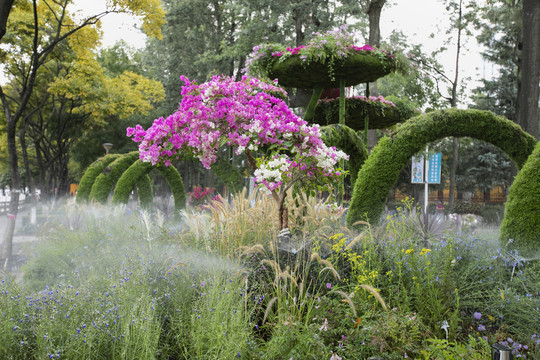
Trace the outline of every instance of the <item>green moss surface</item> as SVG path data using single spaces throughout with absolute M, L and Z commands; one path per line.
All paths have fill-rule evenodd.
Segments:
M 186 203 L 186 197 L 182 179 L 178 171 L 172 166 L 166 167 L 163 165 L 154 166 L 150 163 L 137 160 L 122 174 L 115 188 L 112 201 L 115 203 L 127 203 L 131 192 L 138 182 L 141 177 L 145 177 L 148 173 L 154 169 L 158 170 L 162 173 L 169 185 L 175 200 L 175 208 L 176 212 L 184 208 Z
M 367 158 L 368 154 L 367 150 L 362 139 L 356 132 L 346 125 L 335 124 L 331 125 L 320 127 L 323 142 L 328 146 L 333 146 L 345 152 L 349 157 L 348 165 L 349 167 L 349 172 L 351 179 L 351 184 L 354 186 L 358 173 L 363 164 Z
M 354 189 L 347 217 L 348 227 L 360 220 L 367 220 L 372 223 L 378 223 L 391 189 L 396 182 L 401 170 L 413 156 L 424 149 L 426 144 L 450 136 L 460 137 L 467 136 L 488 142 L 498 147 L 503 151 L 521 168 L 536 145 L 536 140 L 517 125 L 504 117 L 497 116 L 488 111 L 449 109 L 429 113 L 412 118 L 407 121 L 389 137 L 382 139 L 374 149 L 360 170 Z
M 346 98 L 346 105 L 345 124 L 356 131 L 365 130 L 365 120 L 367 116 L 369 120 L 368 124 L 369 129 L 383 129 L 388 128 L 400 122 L 405 121 L 400 115 L 399 108 L 376 101 L 366 101 L 359 98 Z M 319 101 L 315 109 L 313 121 L 311 122 L 323 125 L 335 124 L 339 123 L 339 98 L 325 101 Z
M 88 201 L 91 191 L 93 185 L 95 180 L 110 163 L 122 156 L 121 154 L 109 154 L 105 156 L 100 158 L 90 165 L 86 170 L 81 179 L 77 192 L 76 203 L 82 203 Z
M 334 88 L 339 87 L 339 78 L 345 78 L 345 86 L 352 86 L 362 83 L 371 82 L 390 73 L 394 68 L 394 63 L 391 58 L 378 56 L 368 52 L 351 55 L 342 60 L 336 60 L 333 64 L 329 61 L 321 62 L 313 61 L 309 63 L 303 62 L 300 56 L 293 56 L 283 61 L 276 62 L 268 72 L 268 78 L 273 79 L 278 78 L 279 84 L 285 87 L 290 87 L 306 89 L 312 89 L 317 87 L 328 88 Z
M 89 196 L 90 200 L 95 200 L 101 203 L 106 203 L 109 195 L 113 189 L 116 182 L 125 170 L 139 158 L 139 151 L 133 151 L 122 156 L 116 159 L 107 166 L 103 170 L 96 179 L 93 185 Z
M 516 249 L 526 256 L 532 256 L 540 253 L 540 144 L 539 142 L 523 167 L 519 172 L 509 190 L 508 198 L 505 207 L 505 213 L 501 228 L 500 237 L 501 245 L 505 246 L 507 244 L 510 249 Z

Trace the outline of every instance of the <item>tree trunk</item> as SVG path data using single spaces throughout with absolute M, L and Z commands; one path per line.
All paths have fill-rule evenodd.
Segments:
M 7 21 L 11 10 L 13 5 L 14 0 L 2 0 L 0 3 L 0 40 L 5 35 L 7 28 Z
M 451 107 L 453 108 L 457 107 L 457 91 L 459 76 L 459 64 L 461 48 L 461 35 L 463 29 L 461 25 L 462 21 L 462 1 L 460 0 L 459 5 L 458 25 L 455 66 L 455 76 L 452 85 L 450 103 Z M 451 162 L 450 169 L 449 211 L 453 211 L 456 183 L 456 172 L 458 164 L 459 154 L 459 147 L 458 138 L 453 137 L 453 154 Z
M 11 264 L 13 238 L 18 211 L 20 191 L 20 179 L 16 147 L 16 123 L 12 117 L 7 117 L 7 139 L 11 180 L 10 191 L 10 201 L 9 210 L 7 214 L 7 225 L 4 236 L 2 252 L 2 259 L 5 259 L 4 268 L 5 270 L 9 271 Z
M 374 47 L 379 47 L 380 45 L 381 32 L 380 31 L 380 18 L 382 10 L 387 0 L 372 0 L 369 1 L 366 13 L 368 14 L 369 24 L 369 44 Z M 370 152 L 374 148 L 377 143 L 377 130 L 368 130 L 368 141 L 367 145 Z M 378 94 L 377 89 L 376 82 L 374 82 L 369 85 L 370 93 L 377 97 Z
M 540 33 L 540 0 L 523 0 L 523 45 L 522 56 L 521 91 L 518 100 L 518 110 L 517 119 L 522 128 L 537 139 L 539 139 L 539 109 L 538 105 L 539 97 L 540 67 L 540 43 L 538 37 Z
M 25 138 L 26 134 L 26 125 L 25 130 L 21 132 L 20 136 L 20 140 L 23 158 L 23 161 L 25 169 L 29 187 L 29 191 L 31 198 L 30 221 L 31 224 L 34 225 L 36 224 L 36 215 L 37 201 L 35 181 L 31 173 L 28 154 L 26 140 Z
M 453 140 L 453 153 L 450 166 L 450 174 L 449 178 L 450 178 L 449 200 L 448 207 L 449 211 L 453 211 L 455 195 L 456 173 L 458 162 L 459 147 L 458 138 L 454 137 Z

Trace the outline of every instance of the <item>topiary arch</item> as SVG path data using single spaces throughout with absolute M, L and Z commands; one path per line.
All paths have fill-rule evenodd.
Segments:
M 328 146 L 333 146 L 340 149 L 350 156 L 348 163 L 350 169 L 351 185 L 354 186 L 358 173 L 368 155 L 367 150 L 360 136 L 351 128 L 345 125 L 337 124 L 331 125 L 320 127 L 321 133 L 321 137 L 324 143 Z
M 505 215 L 502 223 L 500 237 L 503 246 L 511 239 L 513 240 L 508 246 L 513 249 L 518 249 L 526 255 L 536 255 L 540 250 L 538 246 L 540 238 L 540 143 L 539 142 L 521 170 L 516 177 L 509 190 L 508 198 L 505 207 Z
M 77 203 L 88 201 L 91 191 L 91 190 L 96 178 L 97 178 L 109 164 L 121 156 L 121 154 L 109 154 L 100 158 L 90 165 L 85 172 L 82 177 L 77 190 L 77 195 L 76 199 Z
M 521 168 L 535 147 L 536 140 L 511 121 L 487 111 L 449 109 L 429 113 L 412 118 L 389 137 L 382 139 L 374 149 L 360 170 L 354 188 L 346 222 L 350 226 L 359 220 L 367 220 L 373 223 L 377 223 L 383 210 L 392 187 L 397 180 L 401 170 L 415 154 L 423 150 L 428 143 L 450 136 L 462 137 L 466 136 L 485 141 L 497 146 L 503 151 Z
M 167 167 L 162 165 L 154 166 L 150 163 L 137 160 L 122 174 L 115 188 L 112 201 L 115 203 L 127 203 L 131 192 L 139 180 L 140 179 L 148 175 L 148 173 L 154 169 L 158 170 L 163 174 L 169 185 L 175 201 L 175 213 L 184 208 L 186 203 L 186 196 L 182 179 L 178 171 L 172 166 Z
M 134 151 L 123 155 L 109 164 L 95 180 L 89 197 L 90 200 L 95 200 L 101 203 L 106 203 L 109 195 L 117 181 L 123 173 L 127 169 L 139 158 L 139 151 Z

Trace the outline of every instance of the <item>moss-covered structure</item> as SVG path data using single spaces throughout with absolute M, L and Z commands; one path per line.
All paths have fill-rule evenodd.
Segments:
M 115 203 L 127 203 L 131 192 L 134 188 L 140 179 L 146 177 L 151 170 L 156 169 L 162 173 L 169 185 L 175 201 L 175 207 L 176 213 L 185 207 L 186 201 L 186 196 L 182 179 L 178 171 L 172 166 L 167 167 L 162 165 L 154 166 L 150 163 L 137 160 L 122 174 L 115 188 L 112 201 Z M 142 204 L 140 187 L 139 190 L 139 197 Z
M 511 121 L 487 111 L 449 109 L 429 113 L 412 118 L 389 137 L 383 138 L 375 148 L 360 170 L 354 189 L 347 217 L 347 224 L 350 226 L 359 220 L 367 220 L 372 223 L 378 223 L 391 189 L 397 180 L 401 170 L 415 154 L 423 150 L 428 143 L 450 136 L 462 137 L 467 136 L 488 142 L 500 148 L 521 168 L 536 145 L 536 140 Z
M 345 80 L 344 86 L 353 86 L 362 83 L 372 82 L 394 70 L 395 65 L 394 61 L 391 57 L 378 53 L 367 51 L 348 56 L 331 62 L 330 60 L 305 62 L 300 55 L 295 55 L 281 61 L 274 62 L 268 70 L 268 78 L 273 79 L 278 78 L 280 86 L 305 89 L 322 88 L 333 88 L 340 87 L 340 78 Z
M 368 156 L 367 148 L 359 135 L 348 126 L 337 124 L 325 126 L 320 128 L 322 141 L 328 146 L 333 146 L 343 151 L 350 156 L 348 162 L 349 168 L 349 172 L 351 179 L 351 184 L 354 185 L 359 171 Z
M 380 101 L 368 100 L 364 97 L 349 97 L 345 99 L 346 103 L 345 124 L 357 132 L 365 129 L 365 124 L 366 116 L 369 117 L 368 129 L 384 129 L 406 120 L 406 118 L 401 118 L 398 107 Z M 335 124 L 339 123 L 339 98 L 327 100 L 324 99 L 319 101 L 315 109 L 314 116 L 311 122 L 323 125 Z
M 82 203 L 88 201 L 91 191 L 93 185 L 96 179 L 110 163 L 122 156 L 121 154 L 109 154 L 102 157 L 97 160 L 88 167 L 82 177 L 77 190 L 76 203 Z
M 91 200 L 95 200 L 101 203 L 106 203 L 109 195 L 113 189 L 115 184 L 126 169 L 134 163 L 139 157 L 139 151 L 134 151 L 123 155 L 112 162 L 97 176 L 92 187 L 89 198 Z
M 153 204 L 153 193 L 152 189 L 151 180 L 148 174 L 140 177 L 135 184 L 136 189 L 137 187 L 137 191 L 140 207 L 146 209 L 150 209 Z
M 505 208 L 505 215 L 502 223 L 500 235 L 501 245 L 507 245 L 511 249 L 519 249 L 521 253 L 527 256 L 536 255 L 540 253 L 540 142 L 539 142 L 521 170 L 516 177 L 510 188 Z

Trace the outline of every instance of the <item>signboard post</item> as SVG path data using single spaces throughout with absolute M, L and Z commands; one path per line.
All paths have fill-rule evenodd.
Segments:
M 428 192 L 429 194 L 428 184 L 439 184 L 441 179 L 441 167 L 442 153 L 435 153 L 427 157 L 426 155 L 425 161 L 423 155 L 414 156 L 412 160 L 411 179 L 411 183 L 425 184 L 424 191 L 424 214 L 428 214 Z M 426 147 L 426 154 L 428 154 L 428 147 Z

